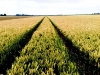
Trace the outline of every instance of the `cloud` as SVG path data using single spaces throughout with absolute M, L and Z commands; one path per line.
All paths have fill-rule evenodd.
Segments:
M 80 0 L 34 0 L 35 2 L 42 3 L 60 3 L 64 2 L 67 3 L 80 2 Z
M 89 13 L 100 12 L 100 7 L 99 0 L 0 0 L 0 13 L 14 14 L 18 13 L 22 14 L 20 13 L 29 14 L 75 14 L 79 13 L 77 14 L 85 13 Z
M 16 10 L 15 11 L 16 7 L 16 2 L 12 0 L 11 1 L 7 0 L 2 1 L 4 0 L 1 1 L 1 0 L 0 1 L 0 13 L 9 13 L 10 15 L 11 12 L 15 12 Z

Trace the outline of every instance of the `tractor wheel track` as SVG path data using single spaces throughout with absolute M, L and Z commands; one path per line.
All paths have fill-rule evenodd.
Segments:
M 11 68 L 12 63 L 14 62 L 16 57 L 19 56 L 20 56 L 20 54 L 21 50 L 26 46 L 24 45 L 28 45 L 27 44 L 30 40 L 33 34 L 37 29 L 40 25 L 44 19 L 44 18 L 39 22 L 37 23 L 35 27 L 34 27 L 24 34 L 23 38 L 21 39 L 19 39 L 21 40 L 14 44 L 15 47 L 14 47 L 11 49 L 10 50 L 12 54 L 6 56 L 6 60 L 4 60 L 2 65 L 0 65 L 0 74 L 6 74 L 6 70 Z M 16 46 L 17 44 L 20 46 Z
M 100 75 L 100 67 L 99 69 L 97 63 L 93 61 L 91 62 L 89 59 L 89 54 L 87 53 L 85 53 L 81 51 L 76 47 L 74 45 L 71 40 L 67 39 L 69 38 L 65 36 L 60 30 L 53 22 L 52 20 L 48 18 L 54 27 L 59 36 L 63 41 L 65 45 L 68 50 L 70 60 L 73 62 L 75 62 L 80 75 Z

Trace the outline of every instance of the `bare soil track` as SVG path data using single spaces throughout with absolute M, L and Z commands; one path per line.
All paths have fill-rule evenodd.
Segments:
M 65 45 L 68 50 L 69 56 L 71 61 L 76 63 L 77 67 L 78 70 L 80 75 L 100 75 L 100 68 L 98 68 L 98 66 L 96 62 L 94 61 L 91 62 L 89 59 L 89 54 L 87 53 L 85 53 L 81 51 L 76 47 L 74 45 L 71 40 L 67 39 L 69 38 L 65 36 L 60 30 L 53 22 L 51 19 L 49 19 L 52 24 L 59 35 L 60 37 L 63 41 Z
M 33 34 L 42 22 L 44 18 L 38 23 L 38 24 L 26 33 L 24 35 L 22 39 L 19 40 L 21 41 L 19 41 L 13 45 L 13 46 L 10 51 L 11 51 L 11 54 L 6 56 L 6 60 L 4 60 L 2 65 L 0 65 L 0 74 L 6 74 L 6 70 L 11 68 L 12 63 L 14 62 L 16 57 L 19 56 L 20 56 L 20 54 L 21 50 L 26 46 L 24 45 L 28 45 L 27 44 L 30 40 Z M 17 47 L 17 45 L 18 45 L 18 46 Z
M 17 19 L 26 18 L 31 17 L 29 16 L 0 16 L 0 21 L 5 20 Z

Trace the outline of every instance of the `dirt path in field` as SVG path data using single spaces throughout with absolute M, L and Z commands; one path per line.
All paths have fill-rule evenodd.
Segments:
M 30 40 L 32 36 L 37 29 L 40 25 L 44 19 L 44 17 L 38 24 L 29 31 L 26 33 L 25 33 L 23 38 L 21 40 L 20 38 L 20 42 L 19 40 L 16 44 L 14 44 L 12 49 L 10 50 L 11 52 L 11 54 L 7 56 L 6 55 L 6 59 L 3 63 L 3 65 L 0 65 L 0 74 L 4 74 L 5 75 L 6 74 L 6 70 L 11 68 L 12 64 L 15 60 L 15 59 L 17 56 L 21 56 L 20 55 L 21 50 L 26 46 L 24 45 L 28 45 L 27 44 Z M 19 46 L 16 46 L 17 45 Z
M 0 21 L 7 20 L 17 19 L 26 18 L 31 17 L 29 16 L 0 16 Z
M 76 65 L 80 75 L 100 75 L 100 67 L 99 69 L 97 63 L 95 63 L 95 61 L 90 62 L 89 58 L 89 54 L 87 52 L 87 54 L 83 52 L 82 52 L 76 47 L 74 45 L 71 40 L 70 40 L 66 37 L 64 35 L 56 25 L 49 19 L 52 24 L 60 37 L 63 41 L 65 45 L 68 50 L 69 56 L 71 61 L 76 63 Z

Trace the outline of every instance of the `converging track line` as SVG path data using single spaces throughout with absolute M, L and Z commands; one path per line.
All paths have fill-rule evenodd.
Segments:
M 7 56 L 6 55 L 6 59 L 3 63 L 3 65 L 0 65 L 0 74 L 6 74 L 6 70 L 11 68 L 12 63 L 14 62 L 16 57 L 19 56 L 20 56 L 20 51 L 26 46 L 24 45 L 28 45 L 27 44 L 30 40 L 32 36 L 37 29 L 40 25 L 44 19 L 44 18 L 39 22 L 37 23 L 35 27 L 34 27 L 24 34 L 23 38 L 21 40 L 20 38 L 20 42 L 19 40 L 16 44 L 14 44 L 15 48 L 14 46 L 10 51 L 13 53 Z M 17 45 L 18 43 L 18 46 L 15 45 Z
M 74 45 L 71 40 L 67 39 L 69 38 L 65 36 L 60 30 L 53 22 L 52 20 L 48 18 L 54 27 L 59 36 L 63 41 L 65 45 L 68 50 L 68 51 L 70 58 L 71 61 L 76 63 L 78 70 L 80 74 L 81 75 L 100 75 L 100 68 L 98 68 L 98 65 L 94 62 L 90 62 L 89 58 L 89 54 L 87 53 L 82 52 L 76 47 Z M 95 64 L 97 65 L 94 65 Z

